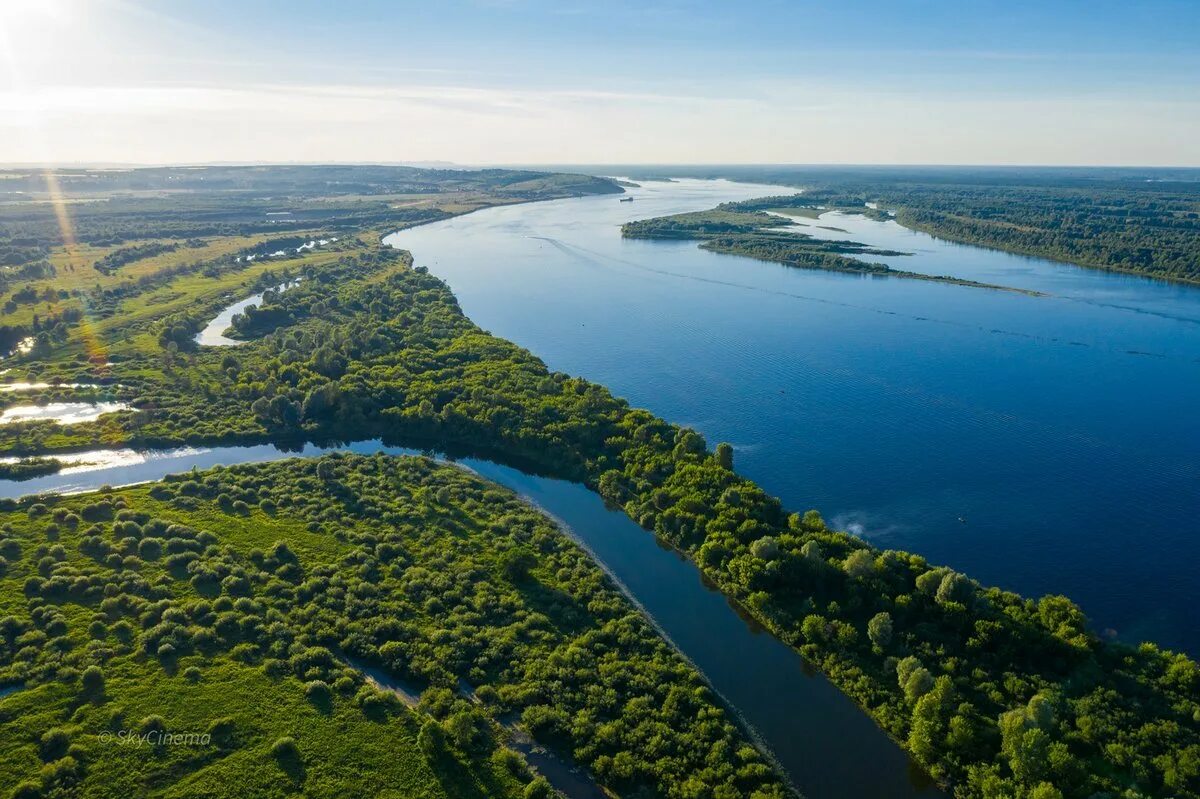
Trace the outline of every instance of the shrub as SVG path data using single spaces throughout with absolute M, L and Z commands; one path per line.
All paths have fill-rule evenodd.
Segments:
M 549 799 L 552 795 L 552 788 L 549 782 L 543 777 L 540 776 L 535 779 L 526 785 L 523 795 L 525 799 Z
M 230 717 L 222 717 L 212 722 L 207 731 L 210 736 L 213 743 L 220 747 L 227 747 L 233 744 L 234 734 L 236 729 L 234 719 Z
M 305 692 L 306 696 L 310 701 L 319 703 L 331 701 L 332 693 L 329 684 L 322 680 L 313 680 L 305 684 Z
M 52 728 L 41 736 L 39 743 L 39 754 L 43 761 L 47 762 L 59 759 L 65 755 L 70 744 L 70 736 L 66 731 L 60 728 Z
M 43 795 L 41 787 L 38 783 L 31 781 L 26 781 L 19 784 L 14 790 L 12 794 L 12 799 L 40 799 Z
M 81 681 L 84 691 L 90 695 L 98 695 L 103 692 L 105 685 L 105 680 L 103 672 L 98 666 L 92 665 L 85 669 L 82 675 Z
M 139 725 L 139 730 L 142 734 L 157 733 L 165 732 L 166 728 L 165 720 L 160 715 L 150 715 L 142 719 Z
M 300 750 L 294 738 L 286 736 L 278 739 L 271 745 L 271 753 L 278 761 L 285 761 L 294 762 L 300 760 Z
M 137 551 L 139 556 L 144 560 L 155 560 L 162 556 L 163 544 L 162 539 L 150 538 L 145 538 L 139 542 Z

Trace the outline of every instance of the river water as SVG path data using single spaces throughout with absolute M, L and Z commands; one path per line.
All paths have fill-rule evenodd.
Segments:
M 232 326 L 233 318 L 242 313 L 250 306 L 256 306 L 261 303 L 266 292 L 262 292 L 251 296 L 228 305 L 201 330 L 194 338 L 197 345 L 210 347 L 229 346 L 237 346 L 246 342 L 228 337 L 223 334 Z M 282 283 L 270 290 L 281 292 L 297 284 L 299 280 Z
M 530 348 L 553 368 L 587 377 L 657 414 L 734 445 L 737 468 L 795 509 L 818 508 L 829 519 L 886 547 L 912 550 L 989 583 L 1031 595 L 1062 592 L 1079 602 L 1100 628 L 1200 653 L 1200 579 L 1193 565 L 1200 541 L 1200 290 L 954 244 L 859 215 L 827 214 L 814 224 L 843 228 L 847 234 L 811 226 L 796 229 L 825 238 L 845 238 L 914 254 L 879 259 L 899 268 L 1045 292 L 1040 296 L 913 280 L 803 270 L 700 250 L 694 242 L 622 240 L 618 225 L 634 219 L 711 207 L 719 202 L 786 192 L 779 187 L 682 179 L 632 189 L 633 203 L 602 196 L 490 209 L 398 233 L 387 239 L 449 282 L 467 314 L 485 329 Z
M 633 203 L 606 196 L 495 208 L 395 234 L 387 242 L 412 250 L 417 262 L 449 281 L 467 314 L 485 328 L 528 347 L 554 368 L 588 377 L 658 414 L 734 444 L 738 468 L 797 509 L 812 508 L 883 546 L 911 549 L 988 582 L 1032 594 L 1059 591 L 1079 601 L 1098 623 L 1132 640 L 1146 637 L 1197 651 L 1200 625 L 1188 610 L 1200 597 L 1200 582 L 1189 565 L 1196 548 L 1200 419 L 1192 410 L 1200 391 L 1200 291 L 952 244 L 856 215 L 827 214 L 817 223 L 850 231 L 798 230 L 915 253 L 883 259 L 899 268 L 1030 289 L 1042 297 L 920 281 L 809 271 L 701 251 L 691 242 L 625 241 L 618 234 L 622 221 L 709 207 L 719 202 L 782 193 L 778 187 L 686 180 L 632 189 Z M 702 582 L 696 569 L 584 488 L 480 461 L 467 466 L 523 494 L 563 521 L 763 739 L 810 798 L 936 795 L 897 747 L 825 679 L 806 673 L 797 654 L 758 629 Z M 273 446 L 105 454 L 103 466 L 16 483 L 0 481 L 0 496 L 134 482 L 196 467 L 287 457 Z M 350 446 L 361 453 L 379 450 L 377 441 Z
M 808 799 L 935 797 L 940 794 L 914 764 L 856 705 L 821 676 L 808 671 L 797 653 L 741 615 L 720 593 L 704 583 L 694 565 L 658 542 L 621 512 L 606 508 L 599 496 L 581 485 L 531 475 L 487 461 L 467 458 L 461 465 L 517 492 L 557 519 L 574 539 L 584 546 L 682 654 L 693 662 L 717 692 L 766 745 Z M 315 456 L 327 451 L 311 444 L 291 453 L 272 445 L 190 448 L 143 454 L 126 451 L 108 451 L 99 467 L 46 476 L 21 482 L 0 481 L 0 497 L 15 497 L 32 493 L 82 491 L 158 479 L 164 475 L 225 464 L 273 461 L 292 456 Z M 415 454 L 413 450 L 366 440 L 342 448 L 359 453 Z M 564 770 L 542 757 L 542 768 L 555 770 L 556 784 L 576 782 Z M 587 795 L 585 786 L 576 785 L 572 795 Z

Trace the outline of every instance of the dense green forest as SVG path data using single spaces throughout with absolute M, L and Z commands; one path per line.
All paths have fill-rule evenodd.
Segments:
M 114 297 L 104 318 L 59 316 L 49 328 L 42 317 L 35 350 L 11 358 L 9 380 L 34 380 L 57 385 L 0 402 L 61 401 L 78 394 L 63 383 L 98 383 L 93 395 L 125 401 L 132 408 L 68 427 L 39 421 L 0 426 L 0 452 L 44 455 L 100 445 L 385 440 L 457 454 L 480 454 L 521 468 L 585 482 L 655 535 L 691 557 L 707 578 L 832 679 L 937 778 L 962 797 L 1075 797 L 1200 796 L 1200 667 L 1185 655 L 1098 639 L 1077 607 L 1061 596 L 1030 599 L 983 585 L 911 553 L 880 550 L 859 539 L 827 528 L 817 512 L 794 513 L 734 470 L 732 450 L 626 404 L 599 385 L 549 370 L 531 353 L 478 329 L 462 312 L 447 286 L 400 254 L 378 245 L 375 228 L 347 226 L 336 248 L 250 265 L 235 258 L 250 245 L 243 237 L 211 242 L 197 269 L 159 275 L 142 291 Z M 234 321 L 245 344 L 231 348 L 195 347 L 193 333 L 232 297 L 300 276 L 304 279 Z M 556 741 L 577 731 L 558 716 L 539 733 Z M 140 260 L 118 270 L 117 275 L 142 268 Z
M 741 167 L 611 168 L 613 174 L 634 174 L 639 177 L 721 177 L 802 187 L 817 205 L 861 209 L 866 201 L 894 211 L 900 224 L 956 241 L 1048 258 L 1089 267 L 1136 273 L 1172 280 L 1200 282 L 1200 171 L 1194 169 L 866 167 L 762 167 Z
M 781 780 L 740 733 L 696 673 L 663 641 L 586 555 L 551 522 L 509 492 L 453 466 L 382 456 L 338 456 L 181 474 L 153 486 L 61 499 L 29 499 L 0 516 L 0 684 L 22 686 L 0 704 L 0 782 L 23 796 L 349 796 L 549 796 L 546 786 L 508 745 L 515 722 L 590 769 L 598 782 L 621 792 L 684 797 L 784 797 Z M 420 701 L 414 709 L 362 671 L 381 670 Z M 161 738 L 161 734 L 210 736 L 186 745 Z
M 736 475 L 729 446 L 710 447 L 698 434 L 633 409 L 598 385 L 550 371 L 530 353 L 478 329 L 463 314 L 444 283 L 384 248 L 313 269 L 300 284 L 265 301 L 256 317 L 275 321 L 254 327 L 260 337 L 235 349 L 122 354 L 104 366 L 139 409 L 63 429 L 43 422 L 0 431 L 0 447 L 84 447 L 97 440 L 155 444 L 214 441 L 383 439 L 484 455 L 532 470 L 585 481 L 663 540 L 690 554 L 705 574 L 846 691 L 938 778 L 963 797 L 1200 796 L 1200 671 L 1194 661 L 1148 644 L 1137 647 L 1097 639 L 1080 610 L 1063 596 L 1031 600 L 984 585 L 909 553 L 879 550 L 847 534 L 827 529 L 817 513 L 790 513 L 754 484 Z M 82 356 L 38 371 L 77 378 L 97 372 Z
M 721 253 L 746 256 L 799 268 L 819 269 L 865 275 L 892 276 L 996 289 L 1013 290 L 1006 287 L 947 276 L 928 275 L 894 268 L 879 262 L 865 261 L 863 257 L 903 256 L 908 253 L 878 249 L 852 241 L 831 241 L 814 238 L 796 229 L 797 222 L 766 212 L 771 209 L 812 208 L 815 204 L 805 194 L 794 197 L 775 197 L 738 203 L 725 203 L 709 211 L 685 213 L 630 222 L 622 225 L 622 235 L 628 238 L 698 240 L 702 248 Z

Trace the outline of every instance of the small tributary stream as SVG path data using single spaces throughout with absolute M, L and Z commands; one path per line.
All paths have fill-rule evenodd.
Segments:
M 937 796 L 940 792 L 910 759 L 853 702 L 819 674 L 808 668 L 798 653 L 762 629 L 704 581 L 696 567 L 677 552 L 663 545 L 621 512 L 607 508 L 600 497 L 583 485 L 528 474 L 490 461 L 466 458 L 457 463 L 520 494 L 558 520 L 566 532 L 586 548 L 677 649 L 697 667 L 713 688 L 788 773 L 798 789 L 810 799 Z M 150 451 L 115 451 L 94 459 L 102 465 L 20 482 L 0 480 L 0 498 L 43 492 L 76 492 L 160 479 L 163 475 L 219 465 L 272 461 L 294 456 L 315 456 L 329 451 L 310 444 L 292 453 L 272 445 Z M 340 449 L 361 453 L 414 454 L 413 450 L 365 440 Z

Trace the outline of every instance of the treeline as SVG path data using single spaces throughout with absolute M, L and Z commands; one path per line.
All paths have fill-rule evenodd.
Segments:
M 725 254 L 739 255 L 801 268 L 869 275 L 887 275 L 986 288 L 1010 290 L 1006 287 L 947 276 L 929 275 L 893 268 L 880 262 L 864 260 L 862 256 L 886 257 L 909 255 L 902 252 L 879 249 L 848 240 L 821 240 L 795 230 L 779 230 L 795 223 L 782 217 L 766 213 L 764 209 L 810 206 L 810 201 L 787 197 L 773 197 L 735 203 L 725 203 L 710 211 L 692 212 L 631 222 L 622 225 L 622 235 L 629 238 L 698 240 L 701 248 Z
M 124 170 L 74 169 L 53 175 L 59 191 L 67 197 L 138 191 L 168 191 L 177 193 L 220 194 L 234 198 L 241 194 L 256 198 L 289 196 L 338 197 L 349 195 L 428 194 L 447 192 L 487 192 L 534 200 L 541 195 L 564 196 L 597 193 L 620 193 L 613 180 L 588 175 L 507 169 L 452 169 L 377 165 L 264 165 L 254 166 L 153 167 Z M 11 168 L 2 171 L 7 189 L 36 195 L 47 191 L 46 174 Z
M 1161 278 L 1200 281 L 1200 196 L 1194 193 L 1149 197 L 1133 192 L 1052 191 L 1023 189 L 989 190 L 969 188 L 937 192 L 887 190 L 879 193 L 878 201 L 896 209 L 899 223 L 953 240 L 1094 267 L 1139 273 Z
M 218 237 L 243 236 L 325 227 L 352 229 L 381 225 L 402 226 L 438 220 L 449 215 L 436 207 L 394 208 L 387 202 L 373 200 L 312 203 L 299 198 L 292 213 L 280 216 L 267 216 L 281 203 L 251 198 L 185 194 L 168 200 L 113 199 L 103 204 L 80 204 L 72 208 L 72 223 L 76 237 L 80 242 L 96 246 L 115 246 L 147 239 L 197 240 Z M 31 206 L 0 206 L 0 229 L 36 241 L 43 249 L 62 245 L 62 234 L 52 208 L 41 205 Z M 135 253 L 142 247 L 157 246 L 153 243 L 125 248 Z M 107 269 L 114 269 L 128 262 L 123 261 L 115 266 L 103 265 Z
M 10 267 L 28 263 L 45 258 L 48 254 L 48 250 L 35 239 L 16 239 L 5 237 L 0 239 L 0 267 Z
M 814 205 L 858 207 L 869 201 L 896 212 L 898 222 L 948 239 L 1092 267 L 1136 273 L 1174 280 L 1200 281 L 1200 173 L 1196 169 L 860 167 L 717 167 L 706 169 L 660 169 L 661 174 L 732 178 L 801 187 Z
M 329 795 L 371 795 L 396 774 L 395 760 L 406 765 L 410 781 L 434 772 L 449 796 L 504 796 L 549 797 L 549 789 L 508 746 L 514 721 L 619 795 L 781 798 L 791 793 L 730 719 L 693 668 L 665 643 L 596 565 L 552 522 L 507 491 L 452 466 L 381 456 L 338 456 L 179 474 L 151 487 L 70 498 L 24 501 L 0 516 L 0 608 L 0 682 L 56 699 L 55 713 L 40 722 L 0 713 L 0 782 L 12 787 L 28 779 L 29 797 L 75 791 L 100 796 L 139 794 L 151 785 L 210 783 L 224 777 L 252 796 L 263 769 L 297 792 L 310 785 Z M 130 678 L 152 683 L 163 730 L 204 729 L 228 712 L 227 728 L 212 745 L 223 757 L 150 747 L 128 761 L 122 747 L 97 745 L 97 739 L 121 721 L 136 696 Z M 388 740 L 367 765 L 322 751 L 329 736 L 353 736 L 401 722 L 420 732 Z M 210 708 L 206 685 L 218 690 L 232 680 L 265 682 L 276 699 L 268 715 L 254 701 Z M 453 774 L 466 768 L 485 790 L 460 792 Z M 404 707 L 396 690 L 421 698 L 416 713 Z M 134 777 L 109 782 L 118 763 Z M 291 740 L 281 755 L 276 734 Z
M 102 257 L 93 264 L 94 269 L 106 275 L 110 275 L 123 266 L 136 261 L 179 250 L 179 244 L 175 242 L 162 243 L 158 242 L 151 243 L 118 249 Z
M 865 202 L 873 202 L 883 209 L 893 209 L 900 224 L 952 240 L 1093 267 L 1140 273 L 1167 279 L 1200 280 L 1200 190 L 1166 194 L 1118 189 L 1105 190 L 941 185 L 937 186 L 870 186 L 849 190 L 839 187 L 820 188 L 800 195 L 806 204 L 852 209 L 883 217 L 883 212 L 863 208 Z

